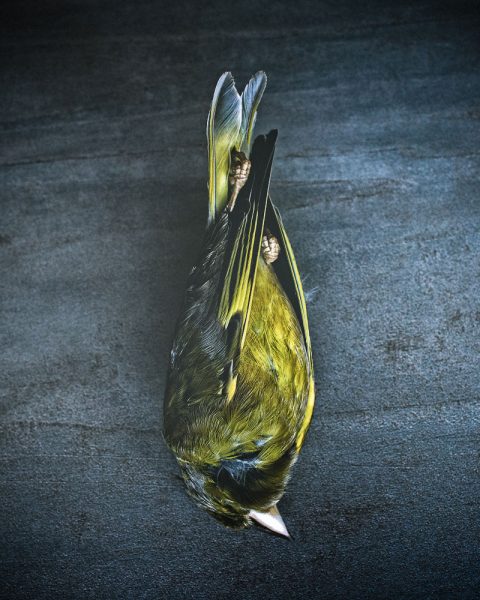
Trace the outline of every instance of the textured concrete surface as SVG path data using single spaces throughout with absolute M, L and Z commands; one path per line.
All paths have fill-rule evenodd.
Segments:
M 7 599 L 128 598 L 475 598 L 479 588 L 480 326 L 479 151 L 480 129 L 480 15 L 473 2 L 349 2 L 229 3 L 83 2 L 3 3 L 1 46 L 0 277 L 1 300 L 0 407 L 0 596 Z M 206 116 L 217 77 L 230 68 L 242 85 L 260 67 L 270 75 L 256 131 L 280 128 L 272 195 L 282 211 L 308 291 L 319 400 L 308 440 L 281 509 L 295 540 L 289 543 L 254 529 L 239 533 L 226 530 L 189 502 L 161 436 L 162 398 L 171 339 L 186 277 L 199 246 L 206 215 Z

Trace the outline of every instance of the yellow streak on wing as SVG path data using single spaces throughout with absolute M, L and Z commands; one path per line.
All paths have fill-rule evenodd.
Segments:
M 315 388 L 313 376 L 310 376 L 309 381 L 309 387 L 307 403 L 306 407 L 304 420 L 300 428 L 296 441 L 296 449 L 298 453 L 303 445 L 305 436 L 310 424 L 313 413 L 314 406 L 315 402 Z
M 233 376 L 235 377 L 229 378 L 229 379 L 225 387 L 225 390 L 227 402 L 230 402 L 233 398 L 235 394 L 237 386 L 237 379 L 238 375 Z
M 240 349 L 243 347 L 248 326 L 250 311 L 255 284 L 257 269 L 252 273 L 251 265 L 258 261 L 258 255 L 254 256 L 256 230 L 259 226 L 263 228 L 263 222 L 259 225 L 259 216 L 257 211 L 251 219 L 247 219 L 243 222 L 235 240 L 231 258 L 226 275 L 219 307 L 219 319 L 223 326 L 227 327 L 230 320 L 237 313 L 241 314 L 242 320 L 242 332 L 240 340 Z M 236 263 L 238 265 L 233 295 L 230 297 L 230 285 Z M 247 233 L 245 229 L 248 222 L 249 226 Z

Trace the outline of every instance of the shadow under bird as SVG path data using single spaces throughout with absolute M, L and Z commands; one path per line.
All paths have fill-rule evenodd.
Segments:
M 239 528 L 257 522 L 275 533 L 290 537 L 277 507 L 303 443 L 312 415 L 314 400 L 313 365 L 304 294 L 293 252 L 279 213 L 268 194 L 277 130 L 259 137 L 251 144 L 256 112 L 266 85 L 266 75 L 260 72 L 253 76 L 241 95 L 237 92 L 232 75 L 226 72 L 217 83 L 207 124 L 209 171 L 209 209 L 207 229 L 198 261 L 190 273 L 182 312 L 177 325 L 172 351 L 164 407 L 164 438 L 176 457 L 189 493 L 197 503 L 227 526 Z

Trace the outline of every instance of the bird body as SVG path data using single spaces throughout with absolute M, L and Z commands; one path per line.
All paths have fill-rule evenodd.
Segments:
M 246 157 L 249 149 L 256 109 L 266 84 L 264 73 L 258 73 L 249 83 L 240 98 L 229 73 L 222 76 L 216 89 L 207 127 L 209 146 L 209 216 L 207 229 L 199 258 L 189 277 L 184 307 L 178 323 L 172 350 L 164 408 L 164 437 L 179 462 L 188 491 L 197 502 L 226 525 L 242 528 L 255 520 L 273 530 L 288 536 L 276 506 L 284 491 L 312 415 L 314 396 L 312 357 L 304 296 L 293 253 L 280 216 L 269 195 L 270 176 L 277 132 L 255 139 L 249 161 Z M 245 181 L 242 188 L 232 177 L 232 151 L 241 157 L 243 170 L 237 171 Z

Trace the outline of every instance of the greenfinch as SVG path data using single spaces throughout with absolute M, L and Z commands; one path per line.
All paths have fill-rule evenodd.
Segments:
M 171 355 L 164 405 L 164 438 L 178 461 L 188 492 L 198 504 L 228 527 L 241 528 L 256 522 L 275 533 L 290 537 L 277 507 L 303 443 L 312 415 L 314 400 L 314 382 L 311 346 L 304 295 L 293 252 L 278 210 L 269 196 L 270 177 L 277 134 L 275 130 L 251 141 L 258 106 L 266 86 L 266 75 L 260 71 L 251 79 L 240 96 L 230 73 L 224 73 L 217 83 L 207 123 L 209 177 L 208 186 L 209 206 L 207 227 L 199 257 L 189 276 L 183 308 L 177 324 Z

